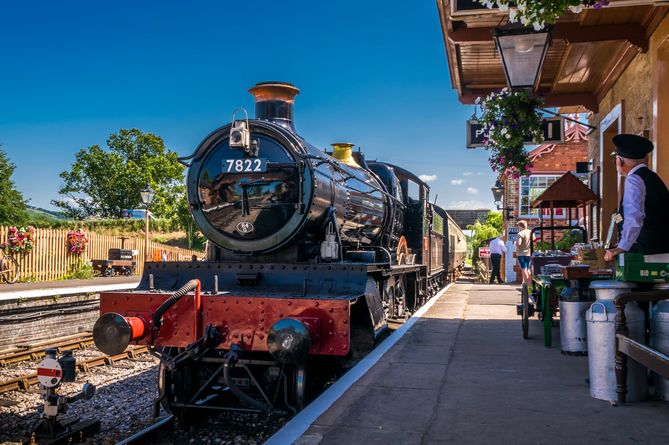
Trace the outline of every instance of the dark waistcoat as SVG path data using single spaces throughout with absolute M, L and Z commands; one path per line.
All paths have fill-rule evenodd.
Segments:
M 645 184 L 646 192 L 644 204 L 645 216 L 641 230 L 635 244 L 632 246 L 631 251 L 636 253 L 649 254 L 664 253 L 669 252 L 669 192 L 666 186 L 658 175 L 647 167 L 641 167 L 633 173 L 641 178 Z M 624 219 L 624 210 L 621 199 L 620 208 L 620 212 Z M 622 224 L 619 225 L 619 230 L 627 222 L 623 220 Z

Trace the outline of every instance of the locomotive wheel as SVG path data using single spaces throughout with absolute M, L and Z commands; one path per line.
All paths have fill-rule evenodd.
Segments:
M 526 339 L 528 338 L 529 322 L 529 292 L 527 284 L 523 284 L 521 293 L 522 313 L 522 328 L 523 338 Z
M 109 268 L 104 269 L 102 274 L 106 277 L 110 277 L 114 275 L 114 271 L 111 267 L 107 267 Z
M 159 387 L 164 396 L 160 403 L 165 410 L 169 413 L 179 417 L 181 421 L 187 422 L 193 420 L 189 414 L 192 414 L 192 410 L 174 407 L 173 404 L 178 403 L 188 403 L 197 390 L 197 385 L 198 381 L 197 376 L 197 372 L 193 366 L 187 364 L 180 366 L 174 370 L 169 370 L 161 363 L 159 369 Z
M 396 311 L 395 306 L 395 290 L 394 286 L 389 286 L 386 290 L 387 305 L 387 309 L 384 311 L 386 320 L 395 316 Z
M 132 269 L 127 267 L 125 268 L 123 268 L 122 274 L 126 276 L 130 276 L 132 273 Z
M 295 403 L 297 410 L 300 411 L 306 406 L 307 402 L 307 382 L 306 365 L 304 362 L 295 366 L 293 376 L 293 384 Z
M 405 292 L 403 283 L 400 279 L 395 287 L 394 297 L 393 302 L 394 309 L 394 313 L 397 318 L 406 318 L 407 313 L 406 309 Z

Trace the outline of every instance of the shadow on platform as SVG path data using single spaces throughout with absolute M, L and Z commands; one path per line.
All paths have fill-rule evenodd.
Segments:
M 530 339 L 522 339 L 520 320 L 514 309 L 520 294 L 513 286 L 455 284 L 373 368 L 309 428 L 296 444 L 480 444 L 669 443 L 669 403 L 652 401 L 613 407 L 607 402 L 591 398 L 586 380 L 588 376 L 588 358 L 560 354 L 559 328 L 553 328 L 553 348 L 544 347 L 540 322 L 535 317 L 530 323 Z

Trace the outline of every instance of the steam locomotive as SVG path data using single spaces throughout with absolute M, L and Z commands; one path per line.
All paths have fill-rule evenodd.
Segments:
M 336 143 L 329 154 L 313 146 L 296 133 L 293 122 L 293 102 L 299 90 L 289 83 L 265 82 L 250 89 L 256 100 L 256 118 L 250 120 L 243 109 L 234 111 L 232 122 L 208 135 L 190 157 L 181 159 L 189 168 L 187 178 L 188 199 L 194 221 L 209 241 L 205 261 L 146 263 L 139 287 L 131 292 L 105 292 L 100 295 L 100 316 L 93 329 L 96 346 L 110 356 L 121 352 L 130 344 L 147 344 L 160 359 L 159 396 L 155 404 L 156 415 L 160 404 L 169 412 L 182 414 L 201 408 L 266 412 L 297 412 L 308 402 L 308 369 L 320 360 L 332 360 L 336 366 L 346 366 L 368 352 L 392 319 L 403 319 L 451 280 L 455 280 L 463 268 L 466 246 L 462 231 L 442 208 L 429 202 L 429 186 L 408 170 L 385 162 L 369 161 L 349 143 Z

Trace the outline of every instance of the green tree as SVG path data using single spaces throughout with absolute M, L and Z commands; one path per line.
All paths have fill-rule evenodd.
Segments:
M 475 262 L 478 258 L 478 248 L 482 246 L 485 241 L 496 237 L 502 233 L 503 223 L 502 213 L 498 212 L 488 212 L 484 222 L 477 220 L 473 225 L 469 225 L 467 228 L 473 232 L 472 236 L 469 240 L 472 250 L 472 257 Z
M 183 182 L 184 166 L 178 162 L 176 153 L 166 148 L 162 138 L 151 133 L 145 133 L 137 129 L 122 129 L 116 133 L 112 133 L 106 141 L 108 150 L 95 145 L 79 150 L 69 171 L 64 171 L 60 175 L 65 184 L 58 191 L 68 199 L 51 201 L 54 205 L 61 208 L 70 217 L 81 219 L 89 217 L 116 218 L 121 217 L 124 209 L 136 208 L 141 205 L 139 191 L 148 183 L 157 191 L 150 210 L 158 217 L 174 217 L 179 201 L 186 194 Z
M 173 217 L 181 228 L 185 230 L 187 236 L 188 246 L 189 248 L 193 248 L 193 244 L 195 239 L 195 234 L 196 228 L 185 193 L 177 202 L 176 210 Z
M 15 169 L 15 165 L 11 163 L 5 152 L 0 149 L 0 225 L 16 225 L 25 222 L 27 218 L 26 203 L 22 195 L 15 187 L 15 185 L 11 178 Z

